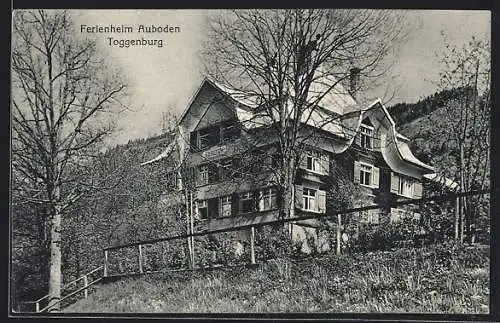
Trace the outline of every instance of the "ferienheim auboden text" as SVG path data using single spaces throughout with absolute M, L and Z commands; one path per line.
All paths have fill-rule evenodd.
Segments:
M 123 48 L 136 47 L 150 47 L 152 46 L 162 48 L 164 43 L 162 38 L 151 38 L 150 34 L 165 34 L 180 33 L 182 29 L 178 26 L 162 25 L 139 25 L 135 27 L 128 25 L 84 25 L 83 23 L 80 27 L 80 33 L 120 34 L 131 34 L 135 33 L 140 35 L 123 38 L 125 37 L 118 37 L 110 36 L 106 37 L 106 43 L 110 46 Z

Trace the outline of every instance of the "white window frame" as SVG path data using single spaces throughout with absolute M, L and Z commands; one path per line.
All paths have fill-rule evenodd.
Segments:
M 373 138 L 374 128 L 370 126 L 362 124 L 361 123 L 360 132 L 360 144 L 361 148 L 369 149 L 373 149 Z
M 205 185 L 209 184 L 209 169 L 207 164 L 199 166 L 199 185 Z
M 224 217 L 231 216 L 231 196 L 229 195 L 225 196 L 223 196 L 219 198 L 219 217 Z
M 370 164 L 361 162 L 358 164 L 360 165 L 359 170 L 360 174 L 359 175 L 359 179 L 360 185 L 362 185 L 368 187 L 373 187 L 373 170 L 374 166 Z M 363 183 L 364 178 L 362 175 L 362 173 L 368 173 L 369 175 L 369 184 Z M 369 171 L 368 169 L 369 167 Z
M 414 193 L 414 188 L 415 182 L 413 179 L 397 174 L 398 182 L 398 190 L 397 194 L 405 197 L 412 198 Z
M 277 207 L 277 191 L 275 187 L 270 187 L 263 189 L 260 193 L 260 197 L 259 210 L 262 211 L 266 211 L 274 209 Z M 266 208 L 266 200 L 268 204 Z
M 318 211 L 318 190 L 313 188 L 305 187 L 303 187 L 302 195 L 303 197 L 303 208 L 304 210 L 313 211 Z
M 307 152 L 306 150 L 306 170 L 317 173 L 321 173 L 321 153 L 320 153 L 316 151 L 312 151 L 308 150 Z M 309 161 L 311 161 L 311 168 L 309 168 Z

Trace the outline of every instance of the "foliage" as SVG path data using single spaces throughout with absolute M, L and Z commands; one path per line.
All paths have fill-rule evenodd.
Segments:
M 174 197 L 180 194 L 169 189 L 170 178 L 165 177 L 168 160 L 153 165 L 141 166 L 141 163 L 159 153 L 172 138 L 166 134 L 157 137 L 132 141 L 126 144 L 115 147 L 105 152 L 99 162 L 95 164 L 93 176 L 100 177 L 111 172 L 115 175 L 110 181 L 110 185 L 105 191 L 99 190 L 93 191 L 78 203 L 73 210 L 73 216 L 64 222 L 63 239 L 65 247 L 63 256 L 66 260 L 64 266 L 65 276 L 75 277 L 102 264 L 102 247 L 139 241 L 185 233 L 185 218 L 183 207 L 172 205 L 164 199 L 169 195 Z M 172 259 L 163 257 L 151 261 L 172 263 Z M 137 257 L 137 251 L 130 253 L 128 260 L 136 263 L 132 258 Z M 171 244 L 167 246 L 159 246 L 164 254 L 164 248 L 171 248 Z M 151 250 L 150 255 L 157 254 Z
M 297 253 L 300 249 L 298 245 L 291 242 L 288 230 L 289 224 L 279 224 L 268 226 L 259 227 L 256 236 L 255 248 L 258 261 L 270 259 L 282 258 L 283 257 L 290 256 Z

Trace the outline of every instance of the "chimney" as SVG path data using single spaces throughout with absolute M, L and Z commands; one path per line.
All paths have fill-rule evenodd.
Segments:
M 360 69 L 356 67 L 354 67 L 350 69 L 349 90 L 349 94 L 355 99 L 356 99 L 356 95 L 357 89 L 359 85 L 360 75 Z

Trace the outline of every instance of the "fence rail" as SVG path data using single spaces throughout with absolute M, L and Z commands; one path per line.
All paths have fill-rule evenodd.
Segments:
M 188 238 L 204 238 L 245 231 L 248 235 L 244 242 L 249 244 L 248 253 L 244 258 L 247 263 L 254 264 L 258 261 L 265 259 L 256 255 L 256 230 L 271 225 L 290 223 L 292 225 L 307 226 L 307 220 L 337 218 L 341 215 L 355 213 L 360 214 L 366 211 L 388 208 L 392 211 L 396 207 L 408 205 L 424 205 L 428 203 L 453 201 L 453 208 L 459 198 L 467 196 L 482 195 L 490 192 L 490 190 L 475 190 L 467 192 L 451 192 L 440 195 L 416 199 L 411 199 L 389 203 L 385 205 L 375 205 L 359 207 L 336 211 L 330 210 L 326 213 L 321 213 L 302 211 L 302 215 L 290 218 L 269 220 L 251 224 L 237 225 L 226 228 L 202 230 L 188 234 L 182 234 L 159 238 L 111 246 L 103 248 L 104 256 L 104 277 L 111 277 L 133 275 L 138 275 L 146 273 L 161 272 L 176 270 L 190 271 L 196 266 L 198 271 L 206 267 L 206 261 L 207 255 L 202 256 L 199 251 L 189 251 L 192 257 L 196 252 L 198 264 L 189 260 L 187 255 L 182 256 L 184 268 L 175 268 L 167 261 L 163 266 L 169 267 L 171 270 L 147 270 L 143 267 L 151 264 L 146 260 L 148 254 L 147 250 L 153 246 L 164 248 L 163 243 L 168 243 L 167 249 L 171 251 L 177 247 L 177 252 L 182 254 L 183 247 L 181 240 Z M 204 251 L 208 254 L 212 253 L 215 260 L 207 259 L 211 266 L 220 265 L 221 260 L 216 258 L 216 252 L 225 252 L 220 250 L 214 251 Z M 116 274 L 112 268 L 113 258 L 118 259 L 118 267 L 129 267 Z M 415 232 L 416 245 L 422 245 L 422 235 Z M 340 236 L 334 244 L 340 246 L 344 242 L 340 242 Z M 206 243 L 201 239 L 196 245 Z M 161 252 L 157 248 L 154 253 Z M 119 255 L 112 256 L 116 253 L 122 253 Z
M 330 211 L 326 213 L 309 212 L 305 211 L 306 215 L 289 218 L 267 221 L 252 224 L 248 224 L 227 228 L 211 230 L 206 230 L 192 233 L 153 239 L 105 247 L 102 250 L 107 251 L 135 246 L 150 244 L 166 241 L 185 239 L 191 237 L 198 237 L 210 234 L 229 232 L 247 229 L 254 227 L 276 224 L 279 224 L 321 218 L 326 218 L 357 212 L 380 209 L 381 205 L 370 205 L 372 206 L 356 207 L 341 211 Z M 466 192 L 454 193 L 450 193 L 424 198 L 389 203 L 384 207 L 395 207 L 399 206 L 420 204 L 428 202 L 437 202 L 441 201 L 454 200 L 461 197 L 479 195 L 485 194 L 490 192 L 489 188 L 484 190 L 475 190 Z
M 48 294 L 34 301 L 28 301 L 20 303 L 23 305 L 29 305 L 32 309 L 32 304 L 35 307 L 33 312 L 39 313 L 44 312 L 67 300 L 71 297 L 79 293 L 83 292 L 84 298 L 88 298 L 88 291 L 90 287 L 96 284 L 102 280 L 103 275 L 99 275 L 95 280 L 92 276 L 105 268 L 101 265 L 85 274 L 65 284 L 61 287 L 61 291 L 63 292 L 68 289 L 72 286 L 75 286 L 76 290 L 72 290 L 67 294 L 63 295 L 60 299 L 50 304 L 50 300 L 51 294 Z M 83 281 L 83 287 L 77 287 L 79 281 Z M 41 305 L 46 302 L 45 306 Z
M 296 224 L 300 221 L 315 219 L 326 219 L 357 212 L 381 209 L 382 205 L 370 205 L 372 206 L 357 207 L 338 211 L 330 210 L 326 213 L 321 213 L 302 211 L 303 215 L 290 218 L 279 219 L 218 229 L 207 230 L 135 242 L 111 246 L 103 248 L 103 265 L 96 268 L 84 275 L 64 285 L 62 289 L 67 289 L 72 286 L 78 286 L 78 282 L 83 281 L 83 286 L 71 291 L 56 301 L 43 307 L 40 305 L 51 297 L 47 294 L 35 301 L 24 303 L 28 304 L 35 304 L 35 312 L 45 312 L 59 304 L 82 292 L 86 299 L 89 288 L 100 282 L 105 278 L 122 277 L 155 273 L 191 271 L 245 266 L 252 265 L 263 259 L 257 256 L 256 245 L 256 228 L 279 224 Z M 193 239 L 193 249 L 195 238 L 205 238 L 211 235 L 233 234 L 240 232 L 248 232 L 249 248 L 244 248 L 249 252 L 242 258 L 246 259 L 244 264 L 230 264 L 222 265 L 216 260 L 208 266 L 201 263 L 196 269 L 193 261 L 186 260 L 189 266 L 180 268 L 171 266 L 173 261 L 169 260 L 170 270 L 165 270 L 165 263 L 160 271 L 155 269 L 151 260 L 146 259 L 148 255 L 159 256 L 162 252 L 169 257 L 173 253 L 182 251 L 183 244 L 165 247 L 160 243 L 167 243 L 188 238 Z M 486 194 L 490 192 L 490 189 L 465 192 L 446 193 L 441 195 L 395 202 L 386 204 L 383 208 L 393 208 L 406 205 L 420 205 L 431 202 L 438 202 L 455 201 L 462 197 Z M 115 257 L 120 261 L 126 261 L 129 255 L 131 260 L 133 269 L 123 273 L 110 273 L 112 252 L 125 252 L 132 247 L 128 255 Z M 93 280 L 88 278 L 102 270 L 102 275 Z M 212 259 L 217 257 L 216 251 L 210 249 L 208 254 L 212 254 Z M 164 248 L 159 251 L 152 246 Z M 154 252 L 148 252 L 148 248 L 152 248 Z M 185 254 L 181 259 L 188 259 Z M 200 254 L 200 249 L 195 253 Z M 174 249 L 180 247 L 179 251 Z M 193 256 L 195 251 L 191 251 Z

